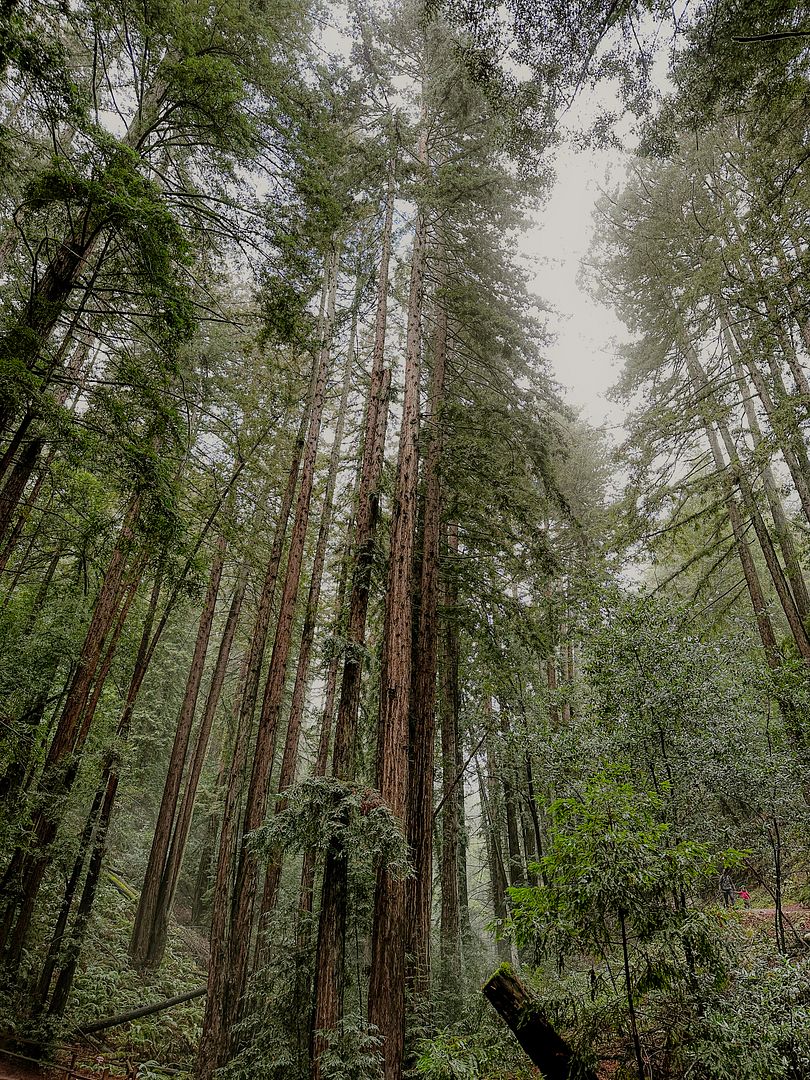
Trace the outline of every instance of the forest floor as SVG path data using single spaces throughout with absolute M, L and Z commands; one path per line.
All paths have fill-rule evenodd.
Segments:
M 0 1080 L 41 1080 L 42 1076 L 42 1072 L 33 1065 L 29 1065 L 23 1062 L 17 1062 L 4 1056 L 0 1058 Z
M 124 1080 L 138 1075 L 140 1063 L 170 1060 L 182 1069 L 192 1057 L 197 1026 L 201 1018 L 199 1001 L 178 1009 L 114 1030 L 99 1043 L 94 1040 L 61 1048 L 55 1055 L 55 1063 L 41 1066 L 0 1053 L 0 1080 L 83 1080 Z M 131 1002 L 136 1005 L 147 1000 L 159 1000 L 196 983 L 204 976 L 208 960 L 208 940 L 199 929 L 190 925 L 190 913 L 181 909 L 175 912 L 171 937 L 172 947 L 168 958 L 171 974 L 167 980 L 157 977 L 146 985 L 125 970 L 117 971 L 106 994 L 93 1001 L 95 1016 L 113 1013 Z M 122 967 L 131 925 L 131 904 L 119 889 L 107 894 L 111 909 L 102 921 L 100 939 L 110 946 L 104 967 Z M 810 948 L 810 907 L 797 903 L 784 903 L 782 910 L 788 951 L 793 952 L 800 942 Z M 741 925 L 757 936 L 772 937 L 774 933 L 775 907 L 769 906 L 737 907 L 731 912 Z M 98 959 L 92 970 L 84 974 L 90 981 L 99 974 Z M 768 898 L 756 897 L 755 904 Z M 181 1054 L 179 1044 L 186 1044 Z
M 782 906 L 782 919 L 787 950 L 792 953 L 797 950 L 801 951 L 801 947 L 810 948 L 810 908 L 800 904 L 787 903 Z M 775 935 L 776 908 L 772 907 L 754 907 L 735 910 L 744 926 L 763 937 Z
M 797 904 L 784 904 L 782 908 L 783 919 L 788 927 L 792 924 L 795 929 L 800 932 L 810 931 L 810 908 Z M 773 924 L 777 910 L 773 907 L 755 907 L 739 909 L 735 909 L 742 918 L 743 923 L 753 927 L 764 923 Z
M 174 910 L 165 960 L 159 971 L 139 976 L 128 963 L 128 948 L 137 893 L 118 873 L 112 872 L 103 878 L 93 925 L 95 949 L 84 956 L 77 979 L 74 996 L 75 1010 L 70 1019 L 78 1025 L 85 1021 L 96 1021 L 144 1004 L 156 1003 L 205 983 L 209 956 L 208 935 L 190 923 L 190 911 L 180 905 Z M 158 1062 L 170 1067 L 170 1071 L 187 1072 L 193 1062 L 202 1018 L 203 1002 L 198 998 L 160 1013 L 117 1026 L 90 1038 L 73 1040 L 54 1048 L 50 1061 L 40 1065 L 0 1051 L 0 1080 L 80 1080 L 85 1077 L 95 1080 L 120 1080 L 160 1068 Z
M 0 1080 L 43 1080 L 48 1077 L 54 1080 L 80 1080 L 84 1077 L 94 1080 L 100 1075 L 110 1080 L 116 1080 L 132 1074 L 109 1068 L 101 1057 L 96 1058 L 94 1064 L 100 1072 L 91 1071 L 78 1063 L 79 1057 L 87 1059 L 87 1048 L 77 1048 L 76 1056 L 63 1051 L 59 1056 L 64 1058 L 64 1063 L 55 1063 L 46 1062 L 41 1065 L 10 1056 L 5 1052 L 0 1053 Z

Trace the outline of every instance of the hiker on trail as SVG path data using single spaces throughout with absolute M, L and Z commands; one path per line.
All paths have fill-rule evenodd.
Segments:
M 725 908 L 731 907 L 733 901 L 734 887 L 732 879 L 728 869 L 725 868 L 720 878 L 720 887 L 722 894 Z
M 745 889 L 741 889 L 738 893 L 738 897 L 743 903 L 746 909 L 750 906 L 750 895 Z

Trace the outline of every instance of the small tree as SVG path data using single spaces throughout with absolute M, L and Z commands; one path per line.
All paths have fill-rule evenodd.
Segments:
M 582 1003 L 590 996 L 592 1017 L 603 1031 L 615 1026 L 629 1034 L 637 1077 L 642 1080 L 649 1074 L 644 1060 L 656 1052 L 655 1041 L 661 1037 L 660 1024 L 653 1023 L 647 1036 L 638 1012 L 642 1006 L 660 1021 L 660 1003 L 679 1000 L 679 1016 L 700 1015 L 705 991 L 724 982 L 729 971 L 728 953 L 715 910 L 703 911 L 693 902 L 717 872 L 719 863 L 737 860 L 737 852 L 727 852 L 713 859 L 706 845 L 687 840 L 674 843 L 670 825 L 661 821 L 663 800 L 657 793 L 636 790 L 620 769 L 599 773 L 589 781 L 581 798 L 560 799 L 551 809 L 554 827 L 547 855 L 541 861 L 543 886 L 511 889 L 513 911 L 510 926 L 520 948 L 535 947 L 538 962 L 555 960 L 561 976 L 568 961 L 573 960 L 574 986 L 578 980 Z M 671 1031 L 671 1019 L 662 1030 Z

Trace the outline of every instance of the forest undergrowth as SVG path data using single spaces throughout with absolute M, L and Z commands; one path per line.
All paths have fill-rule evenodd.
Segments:
M 489 0 L 277 0 L 4 0 L 0 17 L 0 1074 L 225 1080 L 807 1080 L 810 1076 L 810 252 L 808 34 L 803 7 L 787 0 L 694 3 Z M 524 252 L 554 188 L 558 150 L 576 148 L 582 162 L 609 147 L 627 166 L 595 205 L 592 247 L 579 270 L 594 322 L 609 308 L 626 328 L 591 370 L 615 363 L 622 429 L 596 428 L 570 406 L 548 358 L 562 319 L 531 287 L 536 265 L 568 251 Z

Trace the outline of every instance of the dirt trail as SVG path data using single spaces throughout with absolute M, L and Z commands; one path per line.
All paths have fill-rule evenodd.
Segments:
M 755 908 L 734 908 L 734 914 L 738 916 L 743 924 L 753 929 L 759 929 L 765 932 L 772 930 L 776 913 L 774 907 L 757 907 Z M 787 904 L 782 906 L 782 911 L 786 934 L 791 934 L 791 926 L 800 937 L 810 934 L 810 908 L 796 904 Z

